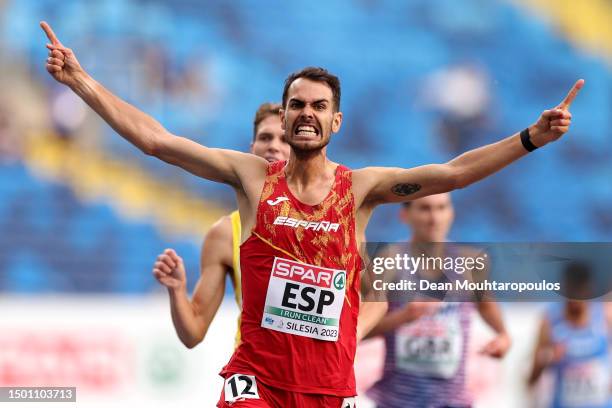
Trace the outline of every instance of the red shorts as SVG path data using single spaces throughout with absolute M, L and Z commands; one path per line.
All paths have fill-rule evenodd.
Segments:
M 219 402 L 217 404 L 217 408 L 309 408 L 313 407 L 322 408 L 356 408 L 355 397 L 341 397 L 329 395 L 299 393 L 267 386 L 256 380 L 253 375 L 232 374 L 226 378 Z

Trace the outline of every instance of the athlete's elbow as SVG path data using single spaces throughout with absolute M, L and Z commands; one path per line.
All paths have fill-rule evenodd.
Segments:
M 186 348 L 191 349 L 195 348 L 196 346 L 202 342 L 203 338 L 203 335 L 200 339 L 200 337 L 186 337 L 180 338 L 181 341 Z
M 196 347 L 199 343 L 200 342 L 192 341 L 183 341 L 184 346 L 189 349 L 192 349 Z

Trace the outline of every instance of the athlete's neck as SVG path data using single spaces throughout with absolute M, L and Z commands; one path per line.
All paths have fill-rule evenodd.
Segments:
M 435 257 L 443 257 L 445 253 L 446 249 L 446 245 L 443 243 L 447 241 L 445 240 L 437 242 L 433 242 L 420 238 L 415 235 L 413 235 L 410 241 L 411 251 L 414 253 L 418 252 L 417 256 L 422 253 L 428 256 Z
M 285 169 L 285 173 L 288 183 L 295 188 L 295 191 L 300 192 L 310 187 L 308 186 L 332 183 L 335 177 L 335 171 L 337 164 L 330 161 L 326 156 L 326 148 L 316 151 L 297 154 L 292 150 Z
M 410 249 L 412 257 L 419 257 L 422 255 L 429 258 L 444 258 L 445 254 L 445 243 L 433 243 L 423 239 L 419 239 L 417 236 L 413 235 L 410 241 Z M 438 279 L 443 275 L 443 271 L 435 269 L 428 269 L 420 272 L 424 277 L 431 279 Z

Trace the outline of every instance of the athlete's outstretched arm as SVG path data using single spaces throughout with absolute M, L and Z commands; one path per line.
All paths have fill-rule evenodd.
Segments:
M 520 132 L 497 142 L 469 151 L 446 163 L 423 166 L 411 169 L 389 168 L 366 168 L 354 172 L 354 180 L 359 179 L 356 186 L 362 190 L 363 202 L 378 204 L 388 202 L 402 202 L 433 194 L 446 192 L 459 188 L 463 188 L 500 170 L 528 153 L 521 140 Z M 563 101 L 553 109 L 544 111 L 536 122 L 528 128 L 531 143 L 536 147 L 540 147 L 558 139 L 568 131 L 571 123 L 570 105 L 584 84 L 584 80 L 578 80 Z
M 73 51 L 61 44 L 47 22 L 41 22 L 41 26 L 51 43 L 47 45 L 49 56 L 46 63 L 46 68 L 53 78 L 69 87 L 121 136 L 147 154 L 155 156 L 164 161 L 178 166 L 194 174 L 207 179 L 236 186 L 240 185 L 241 176 L 251 175 L 259 169 L 265 173 L 266 161 L 253 155 L 230 150 L 208 148 L 186 138 L 173 135 L 169 132 L 156 120 L 113 94 L 92 78 L 80 65 Z
M 231 263 L 231 235 L 228 246 L 227 232 L 222 223 L 218 222 L 211 228 L 204 241 L 201 253 L 201 274 L 194 290 L 193 296 L 190 301 L 186 288 L 186 278 L 182 259 L 172 250 L 167 250 L 159 256 L 154 266 L 153 273 L 157 280 L 168 289 L 173 323 L 178 336 L 182 343 L 189 348 L 193 348 L 203 340 L 224 296 L 225 288 L 225 280 L 228 266 L 227 261 L 227 251 L 230 250 L 229 259 Z
M 539 332 L 537 341 L 533 356 L 532 368 L 527 382 L 529 386 L 535 385 L 545 369 L 549 366 L 558 362 L 564 356 L 564 350 L 561 345 L 552 343 L 550 331 L 550 324 L 547 318 L 543 318 L 540 324 Z

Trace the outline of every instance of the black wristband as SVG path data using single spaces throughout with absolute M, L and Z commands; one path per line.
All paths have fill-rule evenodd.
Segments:
M 529 130 L 530 129 L 526 128 L 520 134 L 521 141 L 524 147 L 528 152 L 532 152 L 534 150 L 538 148 L 538 147 L 533 144 L 530 139 Z

